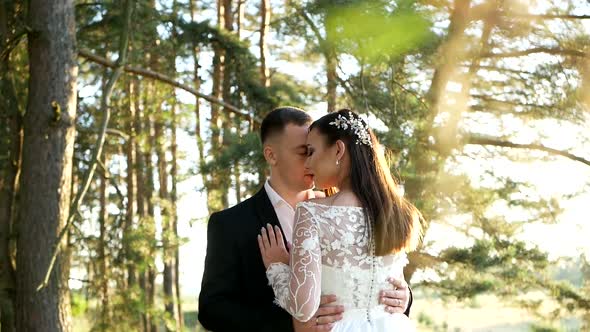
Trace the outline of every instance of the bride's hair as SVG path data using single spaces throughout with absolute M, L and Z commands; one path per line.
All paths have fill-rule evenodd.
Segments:
M 310 130 L 317 129 L 321 135 L 325 137 L 326 143 L 330 146 L 341 140 L 345 143 L 351 160 L 350 179 L 352 190 L 359 200 L 366 211 L 367 222 L 371 222 L 375 243 L 375 254 L 381 256 L 396 252 L 414 250 L 418 243 L 422 232 L 421 226 L 422 216 L 418 209 L 403 197 L 397 184 L 392 176 L 382 148 L 376 138 L 373 132 L 358 115 L 347 109 L 343 109 L 326 115 L 312 123 Z M 350 119 L 354 122 L 362 121 L 363 131 L 359 131 L 359 125 L 341 127 L 336 120 L 343 117 Z M 360 141 L 359 134 L 364 137 L 368 133 L 371 143 Z

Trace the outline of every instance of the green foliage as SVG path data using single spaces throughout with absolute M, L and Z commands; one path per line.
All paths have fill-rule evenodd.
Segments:
M 82 292 L 76 291 L 72 291 L 70 295 L 71 299 L 71 308 L 72 314 L 74 317 L 78 317 L 83 315 L 87 313 L 88 307 L 88 302 L 84 295 Z
M 557 332 L 560 330 L 550 326 L 537 324 L 533 324 L 530 329 L 531 332 Z
M 446 268 L 441 269 L 441 274 L 445 276 L 442 281 L 435 286 L 445 297 L 449 296 L 461 299 L 472 298 L 479 294 L 490 292 L 503 297 L 509 297 L 525 293 L 531 289 L 540 289 L 542 285 L 542 279 L 538 271 L 542 271 L 548 264 L 547 254 L 534 247 L 530 248 L 523 241 L 512 241 L 493 238 L 488 240 L 476 240 L 472 246 L 465 248 L 447 248 L 440 253 L 439 259 L 445 263 Z
M 239 74 L 235 76 L 235 83 L 239 90 L 244 93 L 254 114 L 258 116 L 262 116 L 267 112 L 278 105 L 278 102 L 261 83 L 257 69 L 257 58 L 250 52 L 248 42 L 238 39 L 235 35 L 224 30 L 220 30 L 210 25 L 209 21 L 193 23 L 183 22 L 179 25 L 183 32 L 179 38 L 190 45 L 195 45 L 217 47 L 223 49 L 226 53 L 226 67 L 230 67 L 232 71 Z
M 365 1 L 347 6 L 337 5 L 328 9 L 326 24 L 326 29 L 330 31 L 328 43 L 349 46 L 344 51 L 368 62 L 376 62 L 384 59 L 400 57 L 409 53 L 433 37 L 430 28 L 430 22 L 410 7 L 388 10 L 387 5 L 379 6 L 379 1 Z M 411 31 L 406 27 L 412 27 Z

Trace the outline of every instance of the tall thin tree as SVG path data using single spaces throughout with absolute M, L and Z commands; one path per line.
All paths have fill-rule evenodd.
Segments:
M 69 289 L 69 259 L 65 242 L 58 241 L 58 236 L 67 222 L 70 212 L 70 203 L 72 160 L 75 134 L 76 92 L 77 73 L 74 0 L 58 0 L 54 1 L 30 0 L 28 24 L 32 31 L 28 37 L 28 47 L 30 66 L 29 96 L 27 110 L 24 117 L 24 132 L 20 206 L 17 247 L 17 305 L 16 326 L 18 331 L 71 331 Z M 52 259 L 52 250 L 56 244 L 63 249 L 56 259 L 55 267 L 50 276 L 46 287 L 38 290 L 39 284 L 43 282 L 46 270 Z
M 17 191 L 17 176 L 20 165 L 20 153 L 22 137 L 21 132 L 20 117 L 17 99 L 11 77 L 9 52 L 0 58 L 0 156 L 6 157 L 0 161 L 0 324 L 2 331 L 15 331 L 15 315 L 14 311 L 15 293 L 15 272 L 12 262 L 11 246 L 14 223 L 15 198 Z M 15 14 L 14 7 L 7 2 L 0 2 L 0 49 L 7 51 L 6 41 L 15 38 L 12 34 Z

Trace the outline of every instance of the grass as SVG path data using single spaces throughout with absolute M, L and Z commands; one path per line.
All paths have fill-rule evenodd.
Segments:
M 427 296 L 416 290 L 411 316 L 417 323 L 419 332 L 577 332 L 581 331 L 579 318 L 571 317 L 566 317 L 555 322 L 541 320 L 524 309 L 508 306 L 495 297 L 488 295 L 475 298 L 465 302 L 445 301 L 439 298 Z M 198 322 L 196 297 L 188 297 L 183 299 L 182 305 L 184 317 L 185 331 L 193 331 L 200 332 L 205 331 Z M 93 324 L 90 318 L 90 313 L 96 303 L 88 303 L 86 314 L 79 312 L 73 319 L 73 332 L 89 332 Z
M 417 292 L 416 297 L 412 306 L 412 318 L 418 321 L 419 331 L 430 332 L 533 332 L 539 331 L 556 332 L 576 332 L 581 331 L 580 320 L 573 317 L 565 317 L 554 322 L 541 320 L 528 311 L 524 309 L 508 305 L 492 295 L 479 296 L 464 303 L 453 301 L 444 301 L 439 298 L 427 297 Z

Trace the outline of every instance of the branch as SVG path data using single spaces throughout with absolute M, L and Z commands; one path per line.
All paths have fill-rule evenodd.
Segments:
M 129 135 L 119 130 L 111 128 L 107 128 L 106 130 L 106 134 L 117 136 L 121 138 L 126 141 L 129 139 Z M 77 126 L 76 130 L 79 132 L 86 133 L 99 133 L 99 131 L 88 128 L 85 128 Z
M 569 20 L 586 19 L 590 19 L 590 15 L 581 15 L 559 14 L 511 14 L 508 16 L 519 18 L 524 18 L 533 20 L 560 19 Z
M 23 29 L 15 33 L 12 39 L 8 40 L 4 46 L 4 51 L 3 49 L 0 53 L 0 60 L 3 61 L 7 58 L 13 50 L 17 47 L 20 42 L 25 36 L 33 30 L 30 27 L 26 26 Z
M 118 186 L 116 180 L 113 176 L 109 176 L 108 171 L 106 167 L 102 161 L 98 160 L 98 164 L 100 167 L 99 172 L 100 172 L 104 179 L 108 179 L 111 184 L 114 188 L 121 201 L 122 204 L 125 204 L 122 202 L 125 202 L 125 198 Z M 126 210 L 126 206 L 122 206 L 124 207 L 120 210 Z
M 503 141 L 495 138 L 491 138 L 475 136 L 471 136 L 466 139 L 466 144 L 483 145 L 487 145 L 504 147 L 526 149 L 537 150 L 546 152 L 550 154 L 562 156 L 566 158 L 570 159 L 574 161 L 580 162 L 590 167 L 590 160 L 585 159 L 568 152 L 547 147 L 543 145 L 539 144 L 520 144 L 507 141 Z
M 221 105 L 232 112 L 238 115 L 250 118 L 252 116 L 244 111 L 213 96 L 204 94 L 189 86 L 176 81 L 172 78 L 158 72 L 133 66 L 125 65 L 122 69 L 128 73 L 134 74 L 159 81 L 189 92 L 197 97 L 202 98 L 212 103 Z M 116 67 L 116 64 L 102 57 L 93 54 L 87 50 L 79 50 L 78 55 L 93 62 L 104 66 L 112 68 Z M 261 124 L 261 119 L 255 116 L 254 120 Z
M 129 140 L 129 135 L 119 130 L 111 128 L 107 128 L 106 131 L 107 134 L 117 136 L 121 138 L 126 141 Z
M 509 100 L 504 100 L 496 99 L 490 96 L 475 94 L 471 94 L 470 97 L 476 99 L 493 104 L 494 103 L 513 106 L 517 106 L 546 109 L 552 109 L 556 107 L 555 105 L 545 105 L 525 103 Z
M 531 54 L 542 53 L 553 55 L 575 56 L 578 57 L 587 57 L 587 54 L 585 52 L 573 49 L 549 48 L 542 47 L 539 47 L 526 50 L 516 51 L 501 53 L 486 53 L 479 56 L 486 58 L 496 58 L 517 57 L 526 56 Z
M 493 66 L 485 65 L 478 64 L 476 68 L 484 70 L 493 71 L 503 73 L 501 72 L 506 72 L 513 73 L 519 75 L 535 75 L 535 73 L 530 71 L 518 70 L 509 68 Z M 468 67 L 474 66 L 471 64 L 460 64 L 461 67 Z
M 300 8 L 298 11 L 299 13 L 309 26 L 318 40 L 318 42 L 321 46 L 325 44 L 325 41 L 322 36 L 319 30 L 312 20 L 303 9 Z

